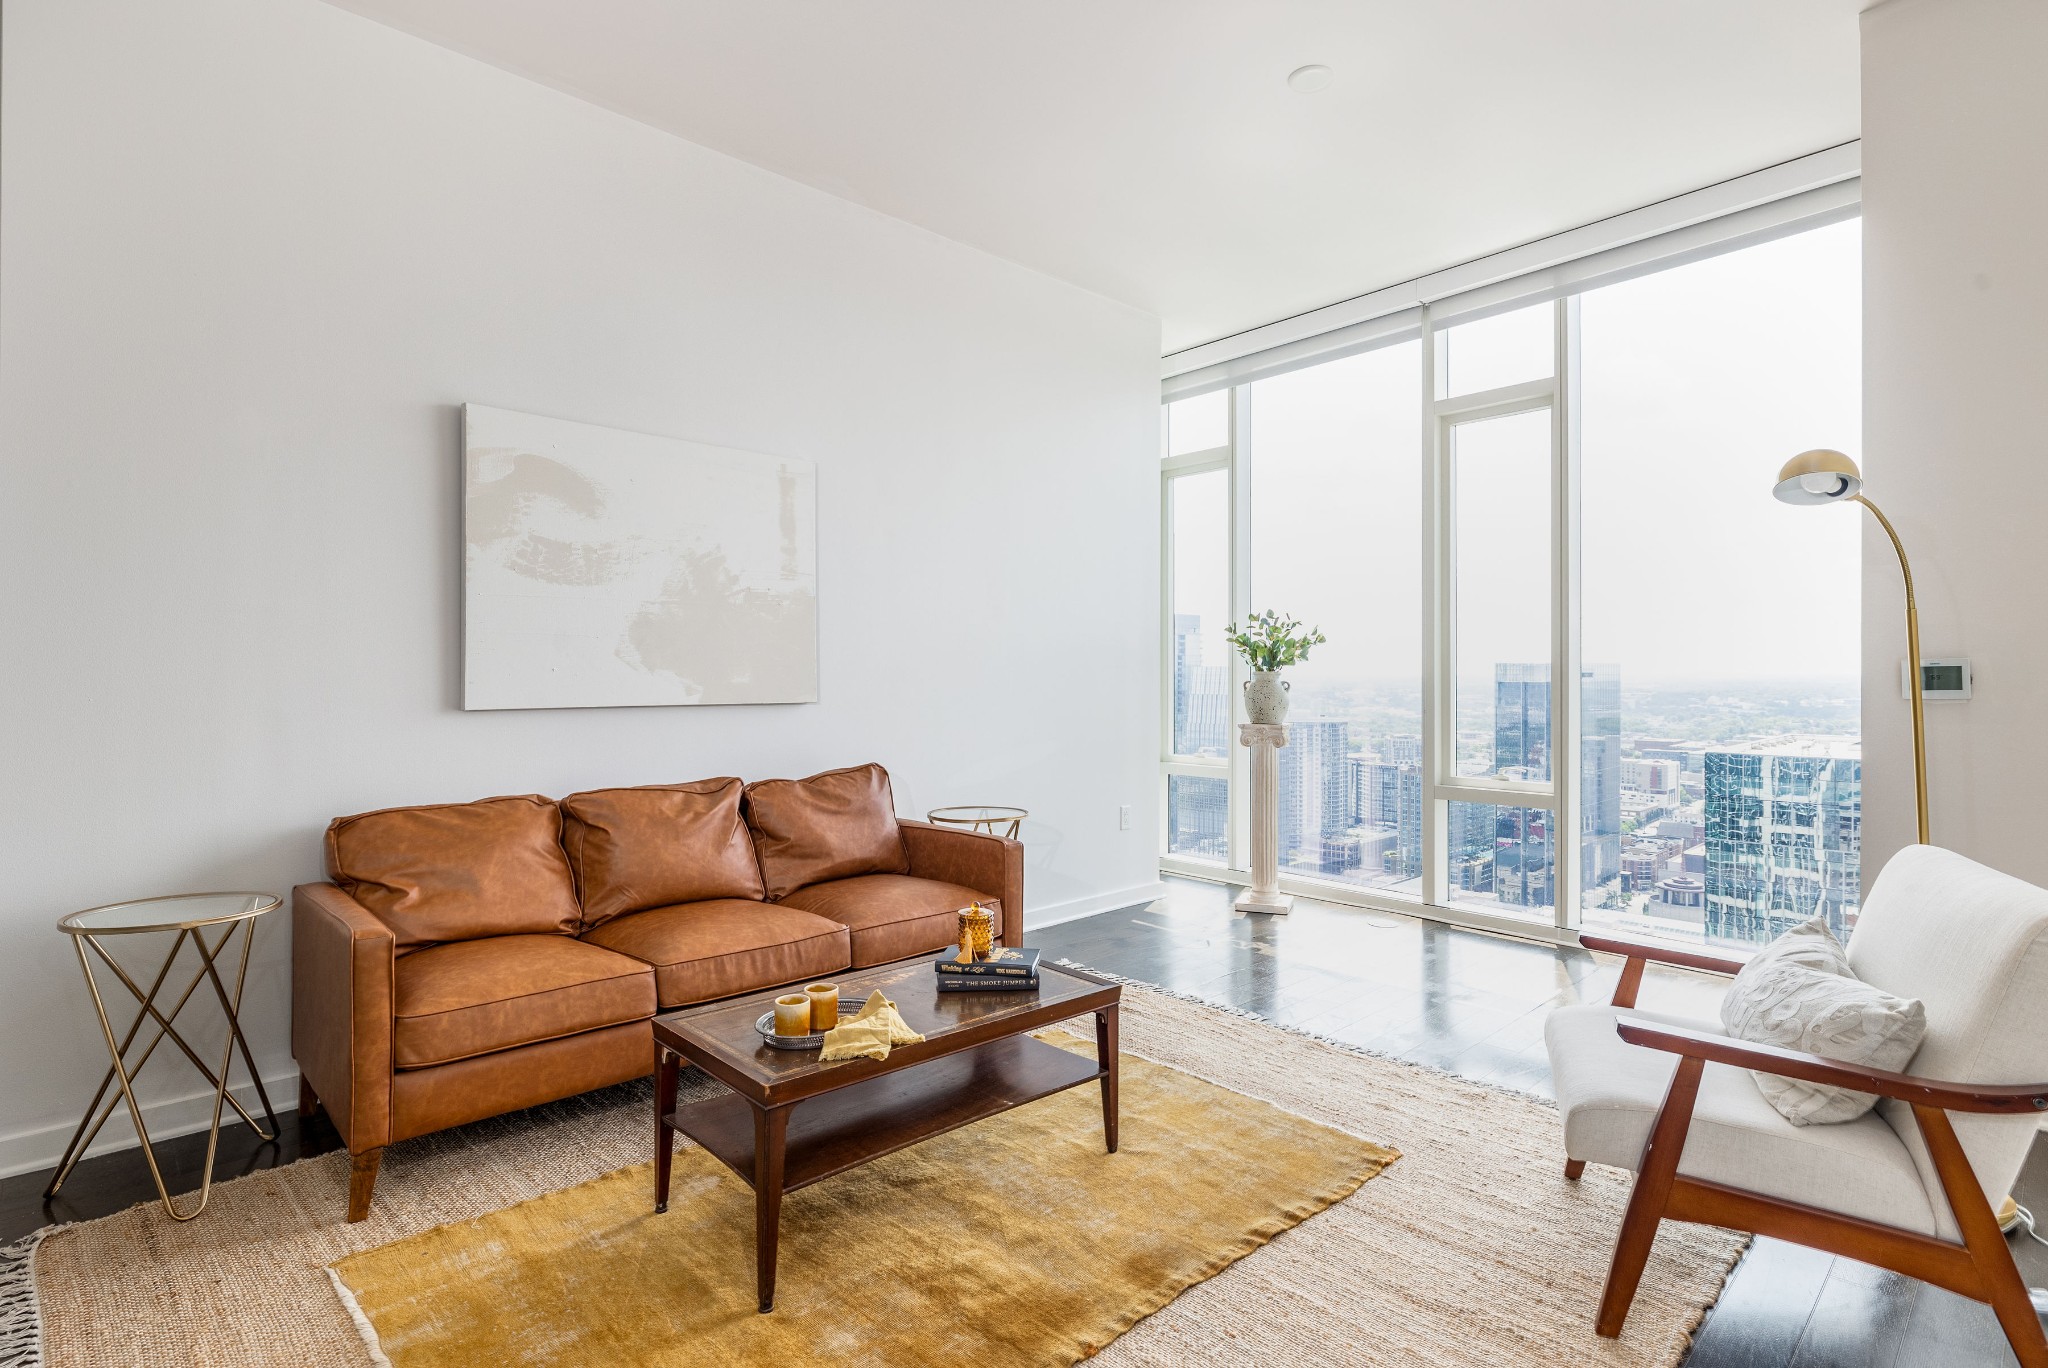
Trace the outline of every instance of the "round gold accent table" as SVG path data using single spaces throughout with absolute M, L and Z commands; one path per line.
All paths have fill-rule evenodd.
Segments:
M 257 919 L 282 905 L 276 894 L 230 892 L 172 895 L 107 905 L 69 914 L 59 921 L 58 929 L 72 938 L 112 1061 L 66 1149 L 45 1196 L 53 1198 L 119 1103 L 124 1100 L 165 1211 L 176 1221 L 188 1221 L 203 1212 L 209 1195 L 224 1106 L 231 1106 L 263 1141 L 274 1140 L 279 1125 L 237 1018 Z M 167 1038 L 214 1088 L 215 1096 L 205 1166 L 197 1204 L 180 1212 L 167 1189 L 133 1087 L 135 1077 Z M 210 984 L 229 1028 L 218 1073 L 207 1065 L 173 1024 L 202 983 Z M 145 990 L 102 945 L 101 937 L 175 931 L 172 944 Z M 119 1039 L 92 965 L 95 955 L 141 1006 Z M 270 1126 L 267 1132 L 229 1091 L 228 1078 L 238 1049 Z M 191 977 L 166 1010 L 157 1005 L 173 967 L 189 938 L 199 961 Z M 225 984 L 216 963 L 239 928 L 243 933 L 232 992 Z M 130 1063 L 130 1051 L 145 1023 L 154 1021 L 155 1031 Z M 120 1099 L 107 1095 L 118 1080 Z
M 1022 822 L 1030 816 L 1026 809 L 1005 806 L 971 805 L 938 808 L 927 812 L 927 821 L 939 825 L 958 827 L 1018 840 Z

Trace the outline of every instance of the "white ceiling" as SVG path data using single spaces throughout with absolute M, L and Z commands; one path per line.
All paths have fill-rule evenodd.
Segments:
M 1264 323 L 1857 137 L 1859 126 L 1857 13 L 1869 0 L 333 0 L 360 13 L 782 174 L 1160 315 L 1168 352 Z M 1307 62 L 1332 66 L 1335 82 L 1316 95 L 1293 94 L 1284 78 Z

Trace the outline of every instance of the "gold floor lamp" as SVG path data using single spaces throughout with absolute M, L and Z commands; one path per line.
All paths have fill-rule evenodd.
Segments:
M 1898 557 L 1904 581 L 1912 713 L 1918 843 L 1931 845 L 1926 768 L 1923 684 L 1917 615 L 1912 576 L 1906 553 L 1896 530 L 1878 507 L 1861 493 L 1862 477 L 1856 463 L 1843 452 L 1816 448 L 1793 457 L 1781 468 L 1773 494 L 1787 504 L 1802 505 L 1854 502 L 1868 510 L 1887 534 Z M 2009 1194 L 1996 1212 L 2001 1229 L 2009 1232 L 2022 1220 L 2016 1202 Z M 2048 1291 L 2031 1289 L 2037 1310 L 2048 1315 Z
M 1898 556 L 1904 580 L 1913 735 L 1918 843 L 1931 845 L 1925 746 L 1923 684 L 1916 605 L 1910 565 L 1898 534 L 1884 514 L 1861 493 L 1862 477 L 1856 463 L 1843 452 L 1816 448 L 1793 457 L 1781 469 L 1773 492 L 1777 499 L 1788 504 L 1811 505 L 1853 501 L 1868 510 L 1887 534 Z

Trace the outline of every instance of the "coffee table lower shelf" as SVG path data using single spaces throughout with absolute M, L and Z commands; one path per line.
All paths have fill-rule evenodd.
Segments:
M 1101 1079 L 1109 1072 L 1091 1058 L 1024 1036 L 1014 1036 L 830 1091 L 792 1106 L 789 1117 L 780 1189 L 792 1191 L 930 1138 L 1070 1088 Z M 666 1119 L 754 1187 L 756 1180 L 756 1108 L 736 1093 L 727 1093 L 676 1109 Z

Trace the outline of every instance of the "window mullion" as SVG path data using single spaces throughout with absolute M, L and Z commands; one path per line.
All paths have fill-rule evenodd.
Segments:
M 1574 927 L 1580 919 L 1584 829 L 1581 783 L 1584 752 L 1581 738 L 1582 662 L 1578 612 L 1579 584 L 1576 377 L 1577 298 L 1571 296 L 1554 304 L 1556 401 L 1553 413 L 1553 694 L 1550 707 L 1553 736 L 1552 775 L 1556 798 L 1553 891 L 1554 924 L 1560 928 Z
M 1230 442 L 1228 447 L 1230 491 L 1230 622 L 1243 623 L 1251 612 L 1252 447 L 1251 434 L 1251 386 L 1239 384 L 1230 390 Z M 1226 743 L 1229 759 L 1229 866 L 1236 871 L 1250 868 L 1250 778 L 1248 749 L 1238 744 L 1238 724 L 1243 721 L 1243 685 L 1249 678 L 1248 667 L 1235 649 L 1230 654 L 1229 716 Z
M 1422 653 L 1423 685 L 1421 703 L 1423 733 L 1421 798 L 1423 841 L 1421 878 L 1423 902 L 1441 906 L 1446 900 L 1446 855 L 1447 809 L 1438 789 L 1438 780 L 1447 768 L 1446 738 L 1450 735 L 1448 693 L 1450 677 L 1450 537 L 1448 466 L 1443 450 L 1443 426 L 1435 411 L 1437 342 L 1426 305 L 1422 311 L 1421 383 L 1418 399 L 1422 411 L 1420 457 L 1422 464 L 1422 582 L 1425 588 Z

